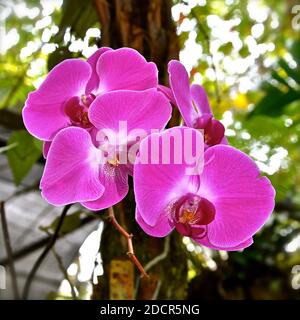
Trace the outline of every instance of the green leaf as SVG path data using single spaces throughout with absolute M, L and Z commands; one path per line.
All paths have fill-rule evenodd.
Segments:
M 282 92 L 279 88 L 273 86 L 269 86 L 266 95 L 260 101 L 256 106 L 254 110 L 251 112 L 249 116 L 258 115 L 265 115 L 275 117 L 282 115 L 286 106 L 299 99 L 300 99 L 300 91 L 296 91 L 290 88 L 290 90 L 286 92 Z
M 227 42 L 229 43 L 224 44 L 219 47 L 219 51 L 223 52 L 225 56 L 228 55 L 230 55 L 233 49 L 233 46 L 231 42 Z
M 300 64 L 300 40 L 296 40 L 298 41 L 295 41 L 292 45 L 290 49 L 290 53 L 291 53 L 293 57 L 296 61 L 298 65 L 299 68 Z
M 281 123 L 282 121 L 277 120 L 281 118 L 278 118 L 268 117 L 264 115 L 259 115 L 254 118 L 249 119 L 249 120 L 244 122 L 243 126 L 250 134 L 250 135 L 256 139 L 263 140 L 264 138 L 265 137 L 270 135 L 275 136 L 273 135 L 278 135 L 282 136 L 282 130 L 286 129 Z
M 249 56 L 250 54 L 248 46 L 244 45 L 239 51 L 240 56 L 243 58 L 245 58 Z
M 41 154 L 43 151 L 43 141 L 42 141 L 38 139 L 34 138 L 33 141 L 36 148 L 36 149 L 40 151 Z
M 83 212 L 84 211 L 80 210 L 66 216 L 61 227 L 59 235 L 61 236 L 69 233 L 75 230 L 81 226 L 81 216 Z M 41 227 L 39 228 L 43 231 L 52 233 L 56 230 L 60 217 L 57 217 L 49 226 Z
M 81 38 L 85 36 L 86 32 L 90 27 L 94 26 L 97 21 L 98 23 L 98 18 L 97 13 L 93 4 L 93 1 L 89 0 L 90 1 L 74 0 L 66 0 L 63 2 L 62 13 L 62 17 L 60 23 L 59 29 L 59 33 L 55 37 L 55 42 L 62 42 L 63 37 L 67 28 L 70 28 L 72 33 Z
M 299 68 L 295 69 L 290 68 L 290 67 L 286 61 L 282 59 L 279 60 L 279 65 L 284 69 L 288 76 L 295 80 L 295 82 L 297 82 L 300 86 L 300 72 Z
M 292 89 L 286 80 L 287 79 L 285 79 L 279 75 L 279 73 L 274 70 L 271 73 L 272 78 L 276 80 L 281 84 L 286 87 Z
M 38 150 L 34 142 L 34 138 L 25 130 L 21 130 L 13 133 L 10 137 L 8 144 L 10 145 L 15 144 L 15 147 L 8 150 L 7 152 L 8 162 L 12 172 L 14 179 L 16 185 L 19 185 L 21 182 L 27 175 L 36 161 L 40 158 L 41 154 L 41 150 Z

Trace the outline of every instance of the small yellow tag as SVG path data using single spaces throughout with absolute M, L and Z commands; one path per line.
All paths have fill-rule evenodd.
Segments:
M 134 296 L 134 267 L 131 261 L 127 260 L 112 260 L 110 264 L 110 269 L 109 294 L 111 300 L 133 300 Z

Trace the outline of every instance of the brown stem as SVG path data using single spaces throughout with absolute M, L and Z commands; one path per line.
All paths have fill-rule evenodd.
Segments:
M 1 220 L 4 238 L 8 261 L 8 266 L 10 271 L 12 286 L 14 296 L 15 300 L 19 300 L 19 294 L 17 282 L 17 277 L 14 265 L 13 253 L 12 251 L 9 233 L 6 217 L 5 210 L 4 202 L 1 202 L 0 204 L 1 210 L 0 208 L 1 216 Z
M 60 217 L 59 221 L 53 235 L 45 248 L 34 265 L 29 274 L 24 287 L 23 294 L 23 300 L 27 300 L 31 285 L 36 273 L 44 260 L 49 252 L 52 248 L 56 241 L 59 236 L 59 233 L 61 228 L 63 224 L 64 219 L 67 213 L 71 206 L 72 205 L 66 205 L 63 210 Z
M 132 239 L 133 235 L 128 233 L 118 222 L 115 217 L 114 211 L 113 207 L 109 207 L 111 208 L 108 208 L 108 216 L 111 222 L 117 230 L 118 231 L 127 239 L 128 246 L 128 250 L 127 254 L 128 256 L 136 266 L 140 272 L 141 273 L 141 277 L 145 277 L 149 278 L 149 276 L 144 269 L 142 265 L 138 259 L 135 255 L 133 247 Z

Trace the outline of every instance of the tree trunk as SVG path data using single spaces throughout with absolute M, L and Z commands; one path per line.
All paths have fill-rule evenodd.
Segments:
M 175 232 L 167 239 L 149 237 L 139 228 L 134 218 L 135 205 L 132 187 L 132 181 L 130 181 L 131 187 L 128 196 L 119 204 L 115 208 L 116 217 L 120 223 L 129 233 L 134 233 L 133 242 L 136 255 L 144 266 L 154 258 L 163 253 L 162 260 L 149 269 L 150 279 L 139 279 L 138 271 L 134 269 L 134 281 L 129 270 L 123 277 L 123 282 L 117 280 L 121 278 L 114 262 L 119 261 L 121 266 L 123 261 L 122 273 L 128 266 L 126 262 L 127 242 L 114 228 L 108 221 L 105 226 L 102 236 L 100 251 L 103 260 L 104 274 L 99 280 L 99 285 L 95 286 L 94 299 L 99 299 L 121 298 L 112 294 L 112 290 L 124 292 L 123 298 L 133 298 L 132 294 L 126 291 L 134 292 L 137 287 L 135 298 L 140 299 L 184 299 L 186 295 L 187 275 L 187 262 L 186 253 L 180 236 Z M 160 83 L 167 84 L 167 64 L 170 59 L 178 59 L 179 47 L 174 24 L 171 18 L 171 0 L 94 0 L 95 6 L 98 13 L 101 25 L 101 45 L 116 48 L 126 46 L 136 49 L 148 59 L 156 63 L 159 70 Z M 178 123 L 178 115 L 175 110 L 171 121 L 173 125 Z

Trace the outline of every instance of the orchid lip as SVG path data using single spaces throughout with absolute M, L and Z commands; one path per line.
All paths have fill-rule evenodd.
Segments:
M 89 107 L 94 100 L 95 98 L 96 97 L 92 94 L 88 94 L 86 95 L 81 95 L 81 97 L 75 96 L 74 96 L 67 100 L 67 101 L 64 105 L 63 110 L 64 108 L 64 113 L 68 116 L 72 125 L 78 126 L 87 129 L 87 128 L 91 128 L 93 126 L 89 119 L 88 112 Z
M 175 227 L 178 232 L 185 236 L 188 236 L 193 238 L 197 238 L 205 236 L 207 231 L 207 225 L 213 221 L 215 217 L 215 207 L 211 202 L 206 199 L 195 194 L 188 193 L 177 200 L 173 208 L 174 208 L 170 219 L 170 223 Z

